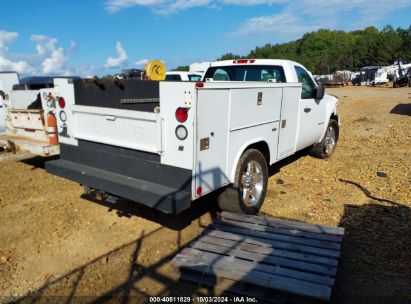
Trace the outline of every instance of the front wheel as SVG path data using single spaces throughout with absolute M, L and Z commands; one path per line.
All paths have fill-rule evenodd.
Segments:
M 268 169 L 266 160 L 262 153 L 255 149 L 249 149 L 241 156 L 236 169 L 234 185 L 227 188 L 218 198 L 218 204 L 221 210 L 232 212 L 250 214 L 257 214 L 262 205 L 266 195 L 268 180 Z
M 311 148 L 310 153 L 312 156 L 323 159 L 331 157 L 331 156 L 334 152 L 338 141 L 339 135 L 339 128 L 338 123 L 335 119 L 330 119 L 326 132 L 322 141 Z

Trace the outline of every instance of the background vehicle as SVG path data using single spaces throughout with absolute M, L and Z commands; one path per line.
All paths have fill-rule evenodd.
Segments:
M 411 67 L 405 67 L 400 60 L 399 62 L 398 60 L 398 70 L 394 73 L 393 82 L 393 87 L 395 88 L 403 86 L 410 86 L 411 88 Z
M 59 148 L 57 134 L 55 111 L 56 103 L 59 102 L 54 94 L 54 88 L 53 77 L 27 77 L 12 86 L 11 90 L 5 92 L 5 96 L 6 134 L 0 137 L 0 143 L 2 146 L 12 150 L 19 149 L 41 156 L 49 156 L 59 154 Z
M 360 72 L 359 72 L 352 81 L 353 86 L 354 85 L 378 85 L 385 84 L 387 85 L 389 81 L 387 71 L 379 67 L 375 66 L 370 66 L 368 67 L 363 67 Z
M 3 103 L 4 100 L 0 93 L 0 135 L 4 135 L 6 131 L 5 118 L 5 111 Z
M 0 72 L 0 135 L 5 135 L 6 133 L 6 107 L 5 103 L 6 93 L 12 90 L 13 85 L 19 83 L 19 78 L 17 73 L 15 72 Z
M 56 96 L 65 100 L 64 107 L 57 105 L 58 118 L 64 113 L 66 128 L 59 133 L 61 148 L 61 158 L 46 163 L 46 169 L 52 173 L 76 181 L 101 194 L 127 198 L 168 213 L 178 213 L 190 207 L 192 201 L 221 188 L 226 189 L 219 197 L 219 206 L 225 210 L 249 213 L 256 213 L 263 203 L 268 183 L 268 166 L 307 147 L 312 147 L 311 151 L 313 155 L 323 158 L 331 156 L 338 140 L 339 130 L 337 111 L 338 99 L 324 93 L 323 84 L 317 85 L 308 71 L 300 63 L 284 60 L 237 60 L 211 63 L 205 74 L 205 82 L 187 82 L 126 80 L 122 81 L 104 80 L 97 84 L 91 80 L 75 80 L 71 83 L 65 79 L 55 79 Z
M 166 73 L 166 76 L 165 80 L 168 81 L 201 81 L 202 77 L 202 75 L 198 73 L 191 72 L 177 71 L 171 71 Z

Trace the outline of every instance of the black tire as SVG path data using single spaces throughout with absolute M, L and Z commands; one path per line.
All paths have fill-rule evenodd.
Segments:
M 310 150 L 310 155 L 319 158 L 323 159 L 331 157 L 335 150 L 339 137 L 339 126 L 337 121 L 333 119 L 330 119 L 329 123 L 326 130 L 326 134 L 324 136 L 323 140 L 319 143 L 313 146 Z
M 225 189 L 219 196 L 217 200 L 219 208 L 224 211 L 249 214 L 257 214 L 263 203 L 266 195 L 268 180 L 268 168 L 266 160 L 262 153 L 255 149 L 249 149 L 243 153 L 238 162 L 235 174 L 235 181 L 233 185 Z M 246 173 L 253 168 L 256 171 L 255 174 L 261 173 L 261 184 L 255 182 L 253 191 L 253 182 L 246 179 L 248 178 L 253 179 Z M 243 199 L 243 195 L 247 193 L 246 189 L 250 189 L 248 197 L 248 203 Z M 251 185 L 245 189 L 244 186 L 247 185 L 246 181 Z M 256 196 L 253 201 L 252 192 Z M 251 167 L 248 166 L 252 163 Z M 258 164 L 259 168 L 255 165 Z

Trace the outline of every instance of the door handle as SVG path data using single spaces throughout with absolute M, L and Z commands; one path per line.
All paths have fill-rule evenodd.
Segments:
M 304 111 L 305 113 L 309 113 L 311 110 L 311 108 L 305 108 Z
M 116 120 L 116 116 L 105 116 L 105 119 L 109 121 L 115 121 Z

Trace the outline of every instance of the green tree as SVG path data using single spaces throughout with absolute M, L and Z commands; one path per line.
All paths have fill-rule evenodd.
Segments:
M 174 69 L 171 70 L 173 71 L 189 71 L 189 66 L 179 66 Z

